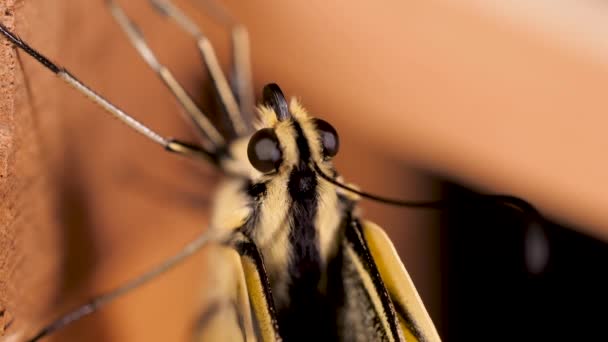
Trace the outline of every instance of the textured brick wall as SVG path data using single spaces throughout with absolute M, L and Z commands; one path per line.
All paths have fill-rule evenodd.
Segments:
M 48 78 L 38 71 L 24 77 L 22 60 L 15 55 L 15 51 L 3 39 L 0 51 L 0 245 L 0 331 L 13 332 L 27 329 L 37 317 L 41 317 L 59 293 L 60 283 L 56 281 L 60 273 L 61 237 L 60 223 L 55 210 L 58 188 L 56 166 L 60 161 L 55 149 L 61 144 L 60 122 L 50 107 L 37 107 L 44 104 L 35 100 L 30 90 L 40 91 L 48 86 Z M 8 1 L 0 4 L 1 21 L 10 28 L 19 27 L 25 34 L 30 29 L 25 16 L 37 12 L 20 2 Z M 41 32 L 38 42 L 51 41 L 56 30 L 51 19 L 42 23 L 49 28 Z M 44 91 L 50 100 L 55 92 L 52 87 Z M 52 53 L 57 50 L 51 45 L 42 43 L 43 47 Z M 37 81 L 34 86 L 29 81 Z M 45 9 L 42 4 L 38 10 Z

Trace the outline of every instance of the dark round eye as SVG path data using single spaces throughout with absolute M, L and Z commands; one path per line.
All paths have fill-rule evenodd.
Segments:
M 249 142 L 247 152 L 249 160 L 254 168 L 263 173 L 267 173 L 278 169 L 282 160 L 282 154 L 277 136 L 271 128 L 265 128 L 256 132 L 251 138 Z
M 323 120 L 319 119 L 315 119 L 315 123 L 317 128 L 318 133 L 322 143 L 324 156 L 328 158 L 334 156 L 338 153 L 339 147 L 339 139 L 336 129 L 327 122 Z

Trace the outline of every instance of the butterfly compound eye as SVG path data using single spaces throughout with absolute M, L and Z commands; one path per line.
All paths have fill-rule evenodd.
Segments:
M 329 123 L 325 121 L 320 119 L 316 119 L 315 122 L 320 139 L 322 144 L 324 157 L 329 158 L 334 156 L 338 153 L 339 147 L 339 139 L 337 131 Z
M 249 160 L 253 167 L 262 173 L 266 173 L 274 171 L 278 169 L 282 161 L 282 154 L 277 136 L 271 128 L 265 128 L 256 132 L 251 138 L 249 142 L 247 152 Z

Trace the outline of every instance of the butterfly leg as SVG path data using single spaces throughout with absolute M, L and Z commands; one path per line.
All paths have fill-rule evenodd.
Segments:
M 108 100 L 85 84 L 72 74 L 66 69 L 54 63 L 48 58 L 12 32 L 2 24 L 0 24 L 0 33 L 18 48 L 24 51 L 49 70 L 80 93 L 84 95 L 107 112 L 135 131 L 140 134 L 169 151 L 191 157 L 204 157 L 216 164 L 219 157 L 215 150 L 186 143 L 177 140 L 164 137 L 159 134 L 119 108 Z
M 214 150 L 224 146 L 225 142 L 222 136 L 208 118 L 196 104 L 167 68 L 159 62 L 156 56 L 147 43 L 138 27 L 129 18 L 124 11 L 115 1 L 109 0 L 107 3 L 113 16 L 123 30 L 127 35 L 131 43 L 147 64 L 156 72 L 163 82 L 170 90 L 187 114 L 191 121 L 207 139 L 211 142 L 211 146 L 207 145 L 206 148 Z
M 249 106 L 249 112 L 253 107 L 253 95 L 251 89 L 251 79 L 248 60 L 248 40 L 245 29 L 237 29 L 236 38 L 233 31 L 233 45 L 238 46 L 235 52 L 235 64 L 239 64 L 237 73 L 243 84 L 236 89 L 243 88 L 242 92 L 237 92 L 241 106 L 240 107 L 227 79 L 220 66 L 214 49 L 211 43 L 207 37 L 198 26 L 180 9 L 168 0 L 149 0 L 153 7 L 162 15 L 171 19 L 195 39 L 198 47 L 213 83 L 236 136 L 242 136 L 248 134 L 251 128 L 250 123 L 243 115 L 248 112 L 241 112 L 242 106 Z
M 187 258 L 201 250 L 201 248 L 211 242 L 221 241 L 221 239 L 208 233 L 204 233 L 182 248 L 178 253 L 164 261 L 163 263 L 117 288 L 106 293 L 95 297 L 79 307 L 66 314 L 44 327 L 29 340 L 31 342 L 37 341 L 49 335 L 74 321 L 75 321 L 98 310 L 107 304 L 118 298 L 154 279 L 160 275 L 168 271 Z

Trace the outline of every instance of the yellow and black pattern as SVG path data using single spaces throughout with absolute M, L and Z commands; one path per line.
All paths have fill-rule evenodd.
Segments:
M 318 171 L 339 178 L 333 166 L 323 139 L 324 129 L 333 134 L 327 123 L 310 117 L 298 102 L 293 100 L 289 105 L 276 85 L 265 88 L 265 105 L 259 108 L 260 121 L 257 126 L 258 132 L 249 141 L 249 156 L 244 150 L 246 143 L 236 143 L 230 150 L 232 155 L 222 162 L 238 175 L 230 179 L 220 191 L 222 202 L 231 206 L 230 210 L 220 209 L 215 213 L 225 213 L 225 217 L 216 217 L 213 221 L 229 223 L 222 228 L 248 240 L 245 244 L 240 237 L 233 245 L 237 246 L 247 281 L 247 288 L 254 319 L 254 329 L 262 340 L 310 341 L 315 339 L 353 341 L 401 341 L 405 340 L 438 341 L 438 336 L 411 282 L 407 283 L 406 292 L 414 291 L 411 296 L 399 291 L 400 281 L 409 278 L 396 254 L 387 254 L 386 250 L 394 250 L 389 240 L 383 240 L 373 224 L 360 222 L 353 214 L 356 210 L 356 196 L 351 196 L 319 176 Z M 251 146 L 257 139 L 276 151 L 277 159 L 258 167 L 267 168 L 263 173 L 247 162 L 246 158 L 251 159 Z M 238 222 L 239 228 L 229 228 Z

